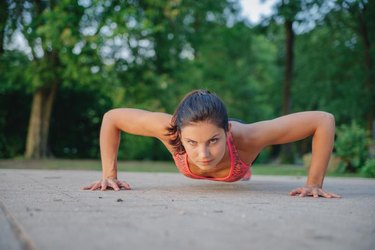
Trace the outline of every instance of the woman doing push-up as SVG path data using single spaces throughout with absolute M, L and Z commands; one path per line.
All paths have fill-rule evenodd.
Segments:
M 108 111 L 103 117 L 100 135 L 100 147 L 102 166 L 102 179 L 82 188 L 86 190 L 101 190 L 112 189 L 117 191 L 121 189 L 131 190 L 128 183 L 117 179 L 117 156 L 120 140 L 120 131 L 131 134 L 158 138 L 165 146 L 172 155 L 178 170 L 185 176 L 196 179 L 203 179 L 215 181 L 234 182 L 242 179 L 247 180 L 251 177 L 251 164 L 265 147 L 272 145 L 290 143 L 313 135 L 312 148 L 312 159 L 306 183 L 303 187 L 297 188 L 291 191 L 290 195 L 332 198 L 339 198 L 339 195 L 323 190 L 323 181 L 334 143 L 335 123 L 333 115 L 325 112 L 317 111 L 301 112 L 280 117 L 275 119 L 248 124 L 229 120 L 225 105 L 218 96 L 206 90 L 196 90 L 187 94 L 180 103 L 173 115 L 136 109 L 121 108 Z

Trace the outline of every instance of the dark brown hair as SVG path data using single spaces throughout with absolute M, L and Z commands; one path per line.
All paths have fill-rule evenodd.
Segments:
M 222 128 L 226 131 L 228 131 L 228 116 L 226 108 L 222 100 L 215 94 L 207 90 L 194 90 L 187 94 L 182 100 L 176 109 L 174 113 L 172 118 L 170 127 L 168 127 L 168 131 L 167 135 L 173 138 L 168 141 L 173 147 L 175 149 L 175 153 L 182 154 L 186 152 L 181 140 L 180 136 L 182 128 L 187 125 L 192 123 L 206 121 L 210 122 L 216 125 L 217 127 Z

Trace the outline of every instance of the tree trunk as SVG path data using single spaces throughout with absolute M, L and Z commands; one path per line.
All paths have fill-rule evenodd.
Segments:
M 0 54 L 1 56 L 4 52 L 5 48 L 4 49 L 5 35 L 5 30 L 8 17 L 8 8 L 7 1 L 0 1 Z
M 364 50 L 364 59 L 365 77 L 364 88 L 368 97 L 368 101 L 367 118 L 366 116 L 367 121 L 367 125 L 368 131 L 373 132 L 374 128 L 373 127 L 375 111 L 375 89 L 374 91 L 375 79 L 373 65 L 373 59 L 371 55 L 371 42 L 369 36 L 369 32 L 365 16 L 366 8 L 364 8 L 362 12 L 360 11 L 358 16 L 359 30 L 359 35 L 360 35 Z
M 28 132 L 26 146 L 25 159 L 42 159 L 48 157 L 48 138 L 50 121 L 52 110 L 53 105 L 58 84 L 54 84 L 47 88 L 42 88 L 37 90 L 34 94 L 32 105 L 31 113 L 29 121 Z
M 285 60 L 284 85 L 283 86 L 283 104 L 282 115 L 286 115 L 290 113 L 291 105 L 291 99 L 290 95 L 291 89 L 292 76 L 293 68 L 294 52 L 293 54 L 294 44 L 294 33 L 292 27 L 293 21 L 289 20 L 286 20 L 284 25 L 285 29 L 285 37 L 286 35 L 285 46 L 286 51 Z
M 291 109 L 291 88 L 293 68 L 294 52 L 293 54 L 294 46 L 294 34 L 292 26 L 294 21 L 286 19 L 284 24 L 286 40 L 285 41 L 285 48 L 286 52 L 285 59 L 285 70 L 284 74 L 283 95 L 283 101 L 282 114 L 285 115 L 289 114 Z M 294 161 L 293 149 L 291 144 L 286 144 L 282 146 L 281 157 L 281 163 L 293 163 Z

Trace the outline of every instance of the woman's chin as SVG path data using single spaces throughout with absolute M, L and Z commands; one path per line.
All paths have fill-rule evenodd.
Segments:
M 198 167 L 199 168 L 202 170 L 206 171 L 214 169 L 216 166 L 216 164 L 206 163 L 196 163 L 196 164 Z

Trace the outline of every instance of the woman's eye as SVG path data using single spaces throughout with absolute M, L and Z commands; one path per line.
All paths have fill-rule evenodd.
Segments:
M 216 143 L 218 140 L 216 137 L 215 139 L 211 139 L 210 142 L 212 144 Z
M 196 142 L 192 141 L 188 141 L 189 144 L 193 146 L 196 145 Z

